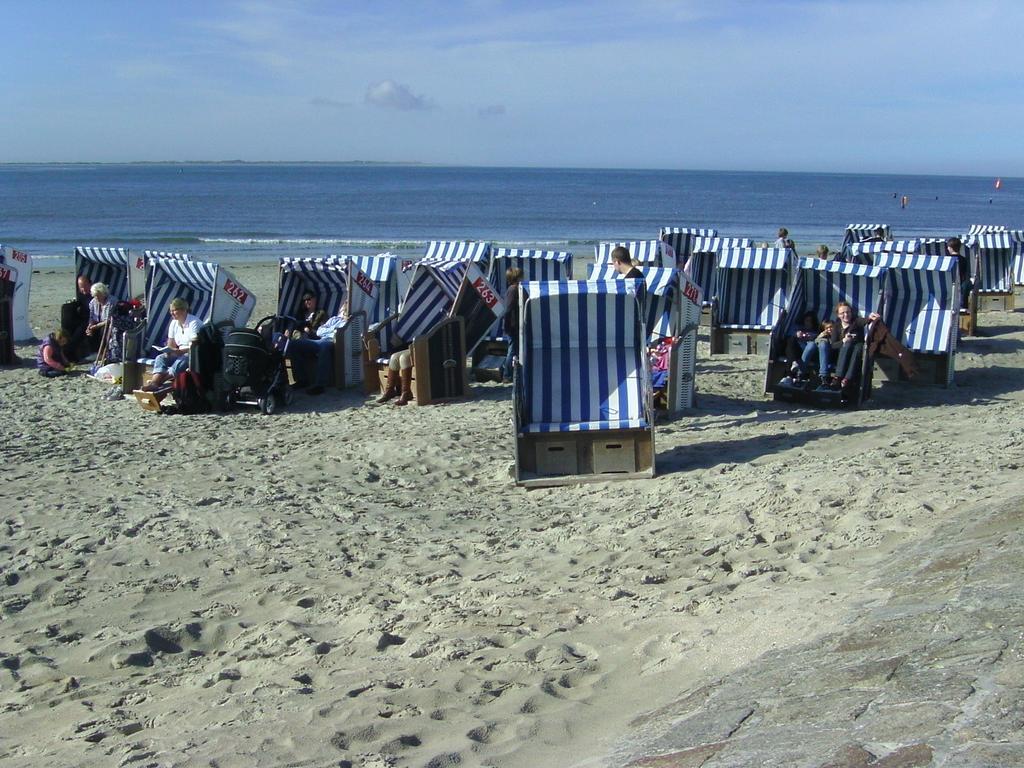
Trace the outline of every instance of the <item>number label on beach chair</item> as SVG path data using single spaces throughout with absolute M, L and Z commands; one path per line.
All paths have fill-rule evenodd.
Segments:
M 12 270 L 11 268 L 0 266 L 0 280 L 11 282 L 16 282 L 17 277 L 17 273 Z
M 243 287 L 232 280 L 229 279 L 224 282 L 224 291 L 240 304 L 245 304 L 248 299 L 248 293 Z
M 144 257 L 137 257 L 135 265 L 135 268 L 140 270 L 144 269 L 145 265 Z
M 369 296 L 374 296 L 375 285 L 371 278 L 362 271 L 357 269 L 354 278 L 354 282 L 363 292 Z
M 475 290 L 489 309 L 494 309 L 498 302 L 498 298 L 485 278 L 481 274 L 473 280 L 472 285 Z
M 24 252 L 14 249 L 12 249 L 11 257 L 16 261 L 18 261 L 24 264 L 28 264 L 28 254 Z
M 699 304 L 701 300 L 701 292 L 698 286 L 689 280 L 685 280 L 683 288 L 683 296 L 695 304 Z

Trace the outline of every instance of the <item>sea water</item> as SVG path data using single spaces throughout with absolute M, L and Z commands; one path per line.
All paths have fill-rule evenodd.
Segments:
M 415 254 L 433 239 L 472 239 L 507 245 L 566 250 L 589 257 L 596 241 L 653 239 L 664 226 L 715 228 L 720 235 L 772 242 L 780 225 L 787 227 L 801 255 L 811 254 L 819 243 L 838 248 L 847 223 L 890 224 L 894 237 L 947 236 L 964 232 L 970 224 L 999 224 L 1024 229 L 1024 180 L 1005 178 L 997 190 L 993 178 L 749 172 L 449 167 L 373 164 L 190 163 L 186 164 L 76 164 L 0 165 L 0 241 L 53 264 L 70 263 L 75 245 L 108 246 L 183 252 L 206 261 L 274 260 L 279 257 L 390 252 Z

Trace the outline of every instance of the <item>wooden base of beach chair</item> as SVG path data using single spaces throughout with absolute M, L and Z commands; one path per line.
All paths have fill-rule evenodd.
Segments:
M 716 328 L 712 328 L 710 332 L 710 354 L 747 355 L 761 355 L 765 356 L 769 355 L 771 337 L 769 332 L 747 331 L 733 331 Z
M 14 349 L 13 301 L 15 286 L 13 280 L 0 279 L 0 365 L 5 366 L 13 365 L 17 360 Z
M 600 432 L 569 432 L 525 434 L 517 436 L 516 484 L 525 487 L 541 487 L 616 480 L 652 478 L 655 474 L 653 433 L 649 430 L 637 429 Z
M 935 355 L 916 352 L 913 357 L 919 373 L 912 379 L 907 377 L 895 359 L 880 357 L 875 358 L 879 378 L 885 382 L 898 382 L 919 385 L 949 387 L 953 381 L 953 375 L 955 355 Z
M 168 395 L 169 389 L 162 392 L 152 392 L 137 390 L 132 393 L 142 409 L 147 411 L 156 412 L 161 411 L 161 402 Z
M 992 294 L 978 294 L 978 312 L 1014 311 L 1015 307 L 1015 298 L 1012 292 Z
M 711 307 L 703 307 L 701 312 L 700 319 L 700 327 L 709 328 L 711 324 Z
M 495 381 L 499 382 L 503 379 L 501 369 L 507 353 L 508 347 L 506 342 L 498 341 L 484 341 L 478 345 L 472 356 L 472 373 L 475 381 Z
M 469 380 L 466 362 L 465 327 L 462 318 L 456 317 L 442 322 L 427 334 L 416 339 L 411 346 L 413 361 L 414 396 L 418 405 L 422 405 L 466 397 L 469 393 Z

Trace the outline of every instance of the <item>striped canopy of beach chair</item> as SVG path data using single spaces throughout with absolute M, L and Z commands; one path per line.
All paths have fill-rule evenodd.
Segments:
M 789 298 L 783 336 L 792 335 L 801 325 L 801 317 L 809 311 L 814 313 L 819 322 L 834 318 L 836 305 L 841 301 L 850 304 L 859 316 L 864 317 L 879 311 L 884 287 L 885 269 L 878 266 L 845 263 L 807 257 L 798 259 L 793 289 Z
M 406 342 L 411 342 L 418 336 L 430 330 L 448 315 L 466 275 L 466 260 L 451 262 L 436 261 L 432 263 L 420 262 L 414 266 L 410 283 L 397 318 L 386 326 L 391 326 L 389 332 Z M 393 349 L 391 345 L 386 347 L 382 342 L 381 349 Z
M 717 230 L 709 228 L 661 227 L 659 238 L 671 246 L 676 256 L 677 264 L 685 264 L 692 254 L 692 248 L 695 240 L 699 238 L 714 238 L 718 236 Z
M 914 252 L 927 255 L 942 256 L 947 255 L 946 238 L 936 238 L 919 238 L 914 241 L 915 245 Z
M 1019 286 L 1024 285 L 1024 230 L 1008 230 L 1010 235 L 1018 244 L 1012 267 L 1013 279 L 1014 286 Z
M 505 297 L 508 290 L 506 275 L 507 269 L 518 268 L 523 272 L 522 282 L 549 281 L 567 280 L 572 276 L 572 252 L 509 248 L 502 247 L 492 250 L 492 262 L 490 283 L 499 296 Z M 501 317 L 487 337 L 493 339 L 508 338 Z
M 748 248 L 752 246 L 751 240 L 747 238 L 698 237 L 693 240 L 689 257 L 684 263 L 683 270 L 691 280 L 701 288 L 703 305 L 710 308 L 714 286 L 714 278 L 719 252 L 727 248 Z
M 966 234 L 963 239 L 978 235 L 992 233 L 1003 232 L 1007 231 L 1007 227 L 1003 225 L 987 225 L 974 224 L 970 225 Z
M 411 271 L 404 271 L 401 267 L 402 259 L 388 252 L 374 255 L 331 255 L 326 258 L 341 264 L 353 263 L 375 283 L 377 300 L 369 314 L 369 323 L 376 323 L 398 312 L 402 297 L 407 289 Z
M 174 259 L 187 261 L 192 260 L 191 254 L 180 252 L 157 251 L 151 250 L 144 250 L 143 254 L 147 262 L 151 259 L 159 258 L 164 259 Z
M 654 344 L 666 337 L 672 337 L 678 334 L 680 318 L 679 310 L 680 270 L 673 268 L 649 268 L 643 271 L 645 289 L 642 293 L 642 302 L 644 306 L 644 319 L 648 334 L 647 339 L 649 344 Z M 590 281 L 624 279 L 624 276 L 610 265 L 595 265 L 590 266 L 588 278 Z
M 842 246 L 844 250 L 849 245 L 854 244 L 875 236 L 876 230 L 880 228 L 883 230 L 883 238 L 888 241 L 891 236 L 889 225 L 881 224 L 850 224 L 845 228 L 844 238 Z
M 953 257 L 918 254 L 884 254 L 876 265 L 886 271 L 882 317 L 884 323 L 905 347 L 916 353 L 945 354 L 955 349 L 960 300 L 957 259 Z
M 470 262 L 478 264 L 485 275 L 489 275 L 491 264 L 491 246 L 488 242 L 466 241 L 429 241 L 423 255 L 418 263 L 425 264 L 445 265 L 457 262 Z
M 618 246 L 626 247 L 630 254 L 632 262 L 641 269 L 648 267 L 670 267 L 675 266 L 675 255 L 668 243 L 661 240 L 646 240 L 648 241 L 608 242 L 599 243 L 595 248 L 595 264 L 611 264 L 611 251 Z
M 855 242 L 844 247 L 843 254 L 843 259 L 849 263 L 871 265 L 878 254 L 891 252 L 902 253 L 916 252 L 918 240 L 912 239 L 878 242 Z
M 1006 230 L 968 235 L 965 243 L 977 260 L 978 280 L 978 292 L 982 294 L 998 293 L 1003 294 L 1013 291 L 1013 266 L 1021 251 L 1021 244 Z
M 345 262 L 331 257 L 323 258 L 302 258 L 282 257 L 279 263 L 279 281 L 277 314 L 294 318 L 301 325 L 306 313 L 301 300 L 302 294 L 308 291 L 316 295 L 319 308 L 323 310 L 329 317 L 336 315 L 347 298 L 348 286 L 348 270 Z
M 517 400 L 521 410 L 520 429 L 524 432 L 560 432 L 644 428 L 650 426 L 650 398 L 643 312 L 635 280 L 531 282 L 521 284 L 520 362 L 523 368 Z
M 714 294 L 715 315 L 712 321 L 716 327 L 739 330 L 770 330 L 776 325 L 785 307 L 793 276 L 794 258 L 791 250 L 782 248 L 733 248 L 723 250 L 720 254 L 716 271 Z
M 164 344 L 171 318 L 168 309 L 171 300 L 181 298 L 189 303 L 189 313 L 205 321 L 208 317 L 212 308 L 215 281 L 218 265 L 206 262 L 187 261 L 176 259 L 165 259 L 157 257 L 150 261 L 150 274 L 146 300 L 148 314 L 146 331 L 144 337 L 144 349 Z
M 74 250 L 76 281 L 78 276 L 86 276 L 92 283 L 101 282 L 107 285 L 113 300 L 127 300 L 133 298 L 130 283 L 130 258 L 128 249 L 111 247 L 79 247 Z M 140 290 L 145 289 L 144 285 Z

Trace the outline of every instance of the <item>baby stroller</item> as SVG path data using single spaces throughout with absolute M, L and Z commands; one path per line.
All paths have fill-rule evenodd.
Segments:
M 272 328 L 281 325 L 283 321 L 297 322 L 293 318 L 281 316 L 269 316 L 260 320 L 254 328 L 237 328 L 229 332 L 224 348 L 223 361 L 223 379 L 226 390 L 225 400 L 228 405 L 238 404 L 256 406 L 264 415 L 271 415 L 292 402 L 292 394 L 288 385 L 286 358 L 290 337 L 288 333 L 272 333 Z

